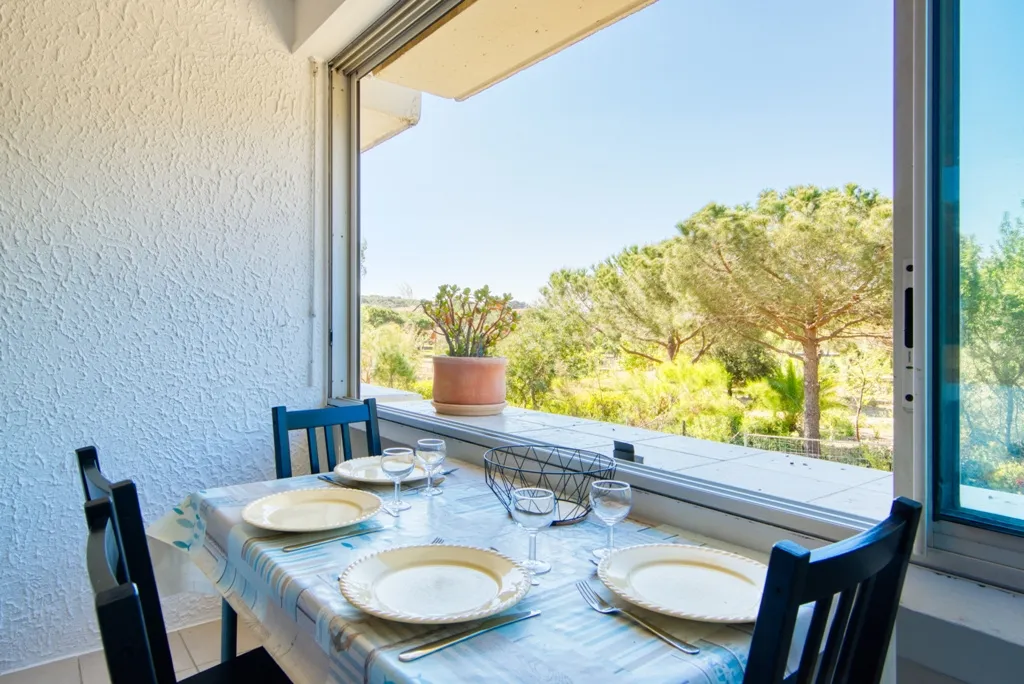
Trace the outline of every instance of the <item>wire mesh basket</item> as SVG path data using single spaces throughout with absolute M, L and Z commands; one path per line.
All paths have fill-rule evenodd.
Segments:
M 525 487 L 540 487 L 552 490 L 558 503 L 554 525 L 565 525 L 582 521 L 590 511 L 589 496 L 590 485 L 594 480 L 613 479 L 615 472 L 615 461 L 612 457 L 580 449 L 543 445 L 517 445 L 492 448 L 484 454 L 485 479 L 490 488 L 511 514 L 512 491 Z

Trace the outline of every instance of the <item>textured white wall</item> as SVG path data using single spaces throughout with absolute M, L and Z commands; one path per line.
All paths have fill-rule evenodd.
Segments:
M 195 489 L 273 476 L 269 407 L 281 403 L 301 407 L 315 406 L 323 399 L 322 330 L 310 307 L 320 306 L 313 222 L 313 85 L 308 62 L 288 52 L 291 0 L 29 0 L 0 3 L 0 673 L 99 646 L 83 558 L 85 532 L 73 448 L 96 443 L 105 472 L 137 479 L 148 521 Z M 170 622 L 190 622 L 216 603 L 191 601 L 170 605 Z

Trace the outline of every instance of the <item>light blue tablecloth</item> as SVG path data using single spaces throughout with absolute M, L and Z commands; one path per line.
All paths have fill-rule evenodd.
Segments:
M 591 522 L 552 528 L 541 533 L 538 553 L 554 567 L 514 610 L 540 609 L 542 616 L 496 630 L 412 663 L 399 663 L 397 655 L 408 648 L 465 629 L 467 625 L 419 626 L 388 622 L 359 612 L 341 596 L 336 577 L 354 560 L 370 552 L 400 545 L 428 543 L 437 535 L 447 542 L 497 548 L 512 557 L 524 557 L 528 541 L 485 484 L 482 469 L 460 462 L 460 470 L 446 479 L 442 497 L 408 496 L 413 507 L 396 518 L 382 514 L 366 525 L 384 525 L 382 531 L 284 554 L 282 546 L 322 535 L 287 535 L 260 530 L 242 522 L 241 511 L 251 500 L 283 490 L 330 486 L 310 476 L 227 487 L 195 493 L 151 528 L 150 535 L 183 550 L 243 616 L 257 621 L 267 648 L 295 681 L 304 684 L 327 682 L 414 682 L 444 684 L 457 681 L 594 683 L 607 681 L 657 683 L 728 684 L 741 682 L 753 625 L 718 625 L 678 620 L 648 613 L 651 619 L 679 637 L 701 646 L 700 656 L 683 655 L 620 617 L 600 615 L 588 608 L 573 585 L 583 577 L 602 590 L 589 558 L 591 549 L 601 545 L 605 529 Z M 679 529 L 627 520 L 617 527 L 616 546 L 668 540 L 689 544 Z

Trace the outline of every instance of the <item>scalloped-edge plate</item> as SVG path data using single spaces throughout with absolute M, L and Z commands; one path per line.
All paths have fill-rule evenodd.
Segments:
M 378 552 L 356 561 L 346 569 L 339 579 L 341 593 L 351 603 L 364 612 L 387 620 L 417 624 L 450 624 L 482 619 L 503 611 L 517 604 L 529 591 L 531 584 L 528 574 L 513 560 L 497 552 L 469 546 L 447 545 L 421 545 L 395 548 Z
M 338 464 L 334 470 L 335 475 L 344 480 L 370 484 L 393 485 L 393 481 L 384 474 L 380 466 L 381 456 L 371 456 L 352 459 Z M 412 473 L 401 482 L 406 483 L 427 479 L 427 474 L 422 466 L 416 464 Z
M 739 555 L 711 548 L 676 544 L 648 544 L 618 549 L 600 562 L 598 569 L 599 578 L 611 591 L 624 600 L 645 609 L 678 618 L 713 623 L 748 623 L 756 620 L 764 585 L 767 568 L 764 564 Z
M 246 506 L 242 513 L 243 521 L 262 529 L 284 532 L 311 532 L 331 530 L 356 524 L 372 518 L 382 507 L 382 499 L 373 493 L 349 488 L 328 487 L 291 490 L 267 496 L 256 500 Z

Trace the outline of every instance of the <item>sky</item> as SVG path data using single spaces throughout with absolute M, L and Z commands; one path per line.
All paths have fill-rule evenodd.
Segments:
M 1024 0 L 987 0 L 983 2 L 960 2 L 960 212 L 960 231 L 979 237 L 981 244 L 991 246 L 998 236 L 997 231 L 1004 212 L 1010 212 L 1011 217 L 1024 216 L 1021 201 L 1024 196 L 1024 62 L 1022 57 L 1021 36 L 1024 31 Z
M 754 201 L 761 190 L 803 184 L 834 186 L 854 182 L 892 196 L 892 0 L 837 2 L 817 0 L 663 0 L 461 103 L 424 94 L 421 123 L 362 155 L 362 229 L 367 248 L 363 293 L 398 294 L 408 287 L 416 297 L 429 297 L 444 282 L 511 293 L 517 299 L 534 302 L 552 270 L 593 265 L 629 245 L 656 242 L 674 235 L 676 224 L 709 202 L 732 204 Z M 1000 113 L 1005 126 L 1021 121 L 1021 107 Z

